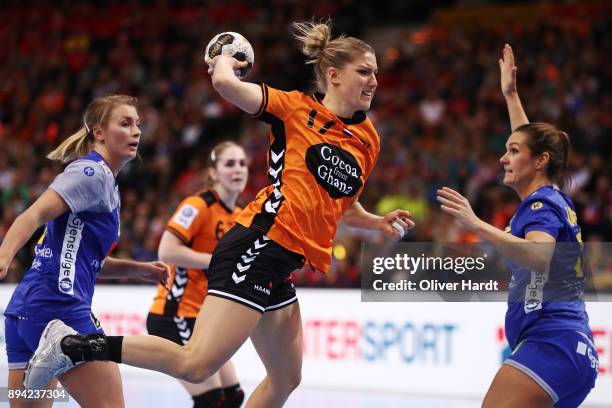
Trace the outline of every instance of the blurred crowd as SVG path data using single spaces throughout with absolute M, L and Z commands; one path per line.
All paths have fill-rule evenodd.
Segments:
M 332 16 L 338 33 L 343 32 L 368 40 L 397 20 L 397 9 L 347 1 L 272 0 L 265 7 L 256 1 L 166 2 L 111 2 L 104 6 L 91 2 L 6 2 L 0 8 L 0 240 L 12 222 L 48 185 L 62 167 L 43 157 L 63 139 L 81 126 L 84 108 L 94 97 L 118 92 L 137 96 L 141 104 L 142 138 L 138 158 L 127 165 L 118 178 L 122 199 L 121 239 L 114 256 L 148 260 L 156 259 L 158 243 L 166 222 L 181 199 L 203 187 L 204 167 L 209 150 L 216 142 L 227 139 L 241 141 L 250 156 L 250 182 L 240 201 L 244 205 L 267 183 L 265 157 L 268 127 L 221 100 L 211 87 L 203 60 L 203 47 L 217 31 L 240 31 L 255 47 L 255 67 L 247 80 L 263 81 L 278 89 L 312 91 L 312 72 L 290 35 L 290 22 Z M 468 196 L 477 214 L 500 228 L 506 227 L 519 201 L 513 192 L 500 184 L 500 160 L 510 128 L 505 105 L 499 86 L 498 60 L 504 42 L 512 44 L 517 59 L 519 92 L 530 120 L 551 122 L 569 133 L 573 144 L 571 192 L 586 241 L 612 241 L 611 133 L 612 123 L 612 37 L 609 5 L 606 12 L 586 12 L 575 4 L 543 16 L 534 24 L 524 24 L 519 20 L 506 18 L 492 28 L 444 25 L 419 8 L 419 21 L 402 20 L 413 29 L 398 28 L 398 38 L 378 49 L 379 85 L 370 115 L 379 131 L 382 147 L 379 162 L 360 199 L 366 208 L 381 214 L 398 207 L 410 210 L 418 225 L 403 240 L 408 241 L 470 242 L 476 239 L 440 212 L 435 200 L 436 189 L 447 184 Z M 334 250 L 334 262 L 327 276 L 305 270 L 295 275 L 298 286 L 359 287 L 359 258 L 361 241 L 381 242 L 378 235 L 340 226 Z M 7 281 L 17 282 L 31 261 L 35 236 L 14 262 Z

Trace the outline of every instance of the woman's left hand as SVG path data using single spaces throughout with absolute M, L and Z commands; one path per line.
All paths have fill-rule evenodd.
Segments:
M 160 284 L 164 285 L 168 289 L 168 282 L 170 274 L 170 270 L 169 266 L 165 263 L 161 261 L 154 261 L 152 262 L 143 262 L 139 263 L 137 275 L 140 280 L 151 283 Z
M 407 231 L 415 226 L 415 222 L 411 218 L 410 212 L 404 210 L 396 209 L 383 217 L 379 228 L 386 237 L 393 239 L 401 239 L 405 235 Z
M 481 221 L 475 214 L 468 200 L 458 192 L 448 187 L 444 187 L 437 191 L 437 200 L 441 203 L 441 208 L 444 212 L 453 216 L 463 225 L 463 227 L 471 231 L 477 229 L 478 225 Z

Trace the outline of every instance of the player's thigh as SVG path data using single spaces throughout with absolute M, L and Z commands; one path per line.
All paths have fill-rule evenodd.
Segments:
M 504 363 L 495 376 L 483 402 L 483 408 L 549 408 L 553 406 L 553 401 L 547 392 L 534 380 L 529 376 L 520 370 L 505 364 Z
M 196 320 L 193 333 L 186 347 L 194 364 L 207 366 L 213 374 L 233 355 L 248 338 L 257 325 L 262 315 L 257 311 L 242 304 L 224 298 L 208 295 L 205 300 Z
M 252 280 L 265 270 L 262 266 L 262 251 L 272 245 L 262 235 L 237 224 L 222 236 L 214 251 L 207 271 L 208 283 L 208 291 L 197 317 L 192 337 L 186 346 L 191 359 L 195 360 L 200 365 L 204 364 L 211 374 L 217 371 L 238 349 L 246 340 L 257 325 L 265 309 L 266 304 L 261 302 L 258 296 L 259 292 L 253 289 Z M 248 265 L 242 265 L 242 272 L 237 269 L 243 258 L 247 258 Z
M 300 309 L 298 301 L 288 306 L 274 311 L 266 312 L 251 336 L 252 343 L 261 359 L 271 380 L 276 381 L 287 381 L 296 385 L 300 382 L 303 356 L 303 349 L 302 326 Z
M 99 408 L 124 407 L 123 391 L 120 373 L 117 363 L 105 361 L 94 361 L 80 364 L 59 377 L 61 384 L 78 403 L 84 407 Z
M 53 400 L 50 398 L 42 400 L 38 400 L 27 402 L 23 400 L 11 399 L 9 403 L 11 408 L 47 408 L 53 406 Z M 24 369 L 10 369 L 8 377 L 8 390 L 21 391 L 23 390 Z M 47 389 L 51 390 L 55 390 L 58 381 L 55 379 L 48 384 Z

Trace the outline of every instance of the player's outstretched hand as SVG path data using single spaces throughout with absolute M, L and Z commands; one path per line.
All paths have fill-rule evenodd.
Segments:
M 164 285 L 168 290 L 168 282 L 170 274 L 170 270 L 169 266 L 165 263 L 161 261 L 155 261 L 151 262 L 143 262 L 139 264 L 138 275 L 139 279 L 145 282 Z
M 463 225 L 463 227 L 473 232 L 481 221 L 475 214 L 467 198 L 466 198 L 456 191 L 448 187 L 444 187 L 437 191 L 437 200 L 441 203 L 441 208 L 444 212 L 453 216 Z
M 499 59 L 500 75 L 500 81 L 502 93 L 505 97 L 513 95 L 517 92 L 517 69 L 512 48 L 509 44 L 505 44 L 502 53 L 502 58 Z
M 407 231 L 415 226 L 415 222 L 411 218 L 410 212 L 403 210 L 397 209 L 392 211 L 383 217 L 380 227 L 380 229 L 386 237 L 393 239 L 401 239 L 405 235 Z

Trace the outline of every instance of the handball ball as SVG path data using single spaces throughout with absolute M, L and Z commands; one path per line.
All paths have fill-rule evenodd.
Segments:
M 240 70 L 236 70 L 236 75 L 241 78 L 247 75 L 254 63 L 254 52 L 252 46 L 246 38 L 240 34 L 235 32 L 224 32 L 214 36 L 207 46 L 205 53 L 205 62 L 210 65 L 213 58 L 219 55 L 228 55 L 240 61 L 245 61 L 249 64 Z

